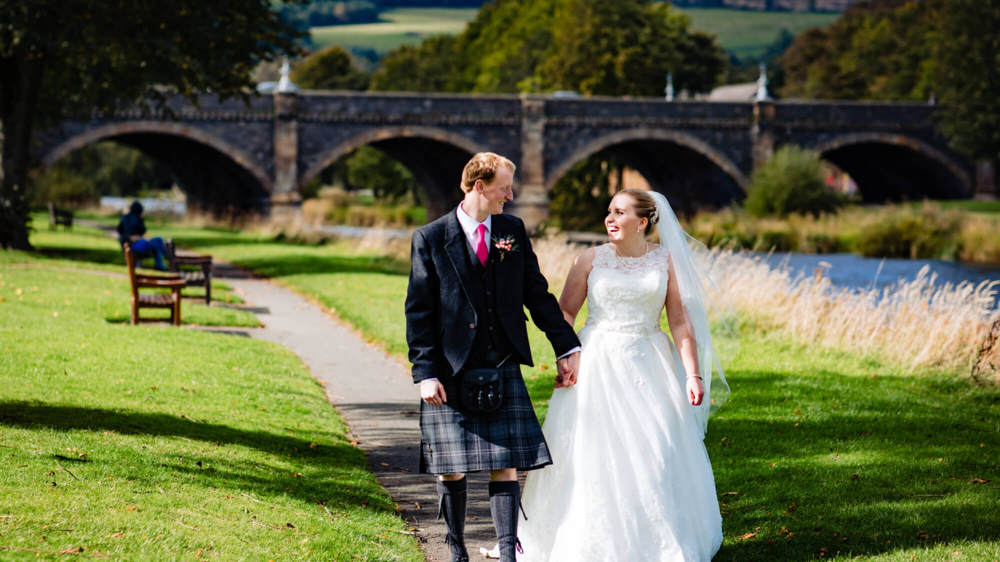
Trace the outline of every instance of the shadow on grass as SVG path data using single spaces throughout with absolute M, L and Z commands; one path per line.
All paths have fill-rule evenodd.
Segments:
M 255 463 L 245 466 L 233 462 L 231 452 L 216 460 L 199 453 L 199 458 L 191 457 L 186 464 L 162 465 L 168 468 L 192 474 L 210 486 L 226 487 L 243 486 L 265 494 L 282 495 L 293 494 L 311 502 L 322 501 L 328 506 L 357 507 L 366 501 L 369 508 L 380 510 L 392 510 L 391 500 L 383 494 L 366 494 L 354 484 L 354 480 L 367 472 L 367 463 L 361 451 L 343 442 L 314 446 L 310 441 L 261 431 L 244 430 L 217 424 L 195 422 L 187 418 L 165 414 L 58 405 L 20 401 L 0 402 L 0 425 L 14 426 L 28 429 L 45 428 L 61 431 L 79 430 L 96 431 L 110 431 L 126 435 L 145 435 L 175 437 L 209 443 L 234 445 L 253 449 L 306 464 L 308 470 L 316 470 L 322 476 L 310 475 L 298 476 L 287 470 L 260 471 L 269 467 Z M 228 465 L 229 470 L 219 468 Z
M 409 265 L 399 260 L 390 257 L 325 255 L 299 255 L 266 256 L 234 260 L 237 265 L 251 270 L 260 275 L 271 278 L 298 275 L 341 273 L 380 273 L 392 275 L 406 275 L 409 270 Z
M 124 256 L 121 250 L 113 248 L 85 248 L 73 246 L 45 246 L 38 249 L 38 253 L 47 258 L 68 260 L 106 264 L 121 265 L 124 269 L 125 265 Z M 150 265 L 153 261 L 149 259 Z
M 715 560 L 799 560 L 846 555 L 875 555 L 903 549 L 924 548 L 960 541 L 995 541 L 1000 539 L 1000 510 L 996 510 L 997 482 L 976 482 L 997 472 L 990 454 L 1000 443 L 993 429 L 997 420 L 987 404 L 997 402 L 959 382 L 918 380 L 902 377 L 864 378 L 823 371 L 799 377 L 782 373 L 733 371 L 734 401 L 712 419 L 706 439 L 715 472 L 727 539 Z

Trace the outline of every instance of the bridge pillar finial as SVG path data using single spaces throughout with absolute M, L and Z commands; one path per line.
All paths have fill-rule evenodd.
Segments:
M 535 231 L 549 216 L 549 202 L 545 186 L 545 171 L 544 160 L 545 99 L 526 95 L 521 97 L 522 115 L 521 160 L 518 164 L 519 185 L 518 194 L 510 211 L 521 218 L 529 232 Z

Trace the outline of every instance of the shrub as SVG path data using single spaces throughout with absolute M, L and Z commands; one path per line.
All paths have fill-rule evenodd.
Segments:
M 778 215 L 783 217 L 792 213 L 811 214 L 817 217 L 824 213 L 833 213 L 846 202 L 845 198 L 827 188 L 824 181 L 820 159 L 818 153 L 795 146 L 786 146 L 779 149 L 769 161 L 758 168 L 753 174 L 744 207 L 749 214 L 756 216 Z
M 899 212 L 883 214 L 861 231 L 857 243 L 857 250 L 865 257 L 887 257 L 917 259 L 954 259 L 958 253 L 959 243 L 959 216 L 953 212 L 947 212 L 926 204 L 922 209 L 911 209 L 903 208 Z

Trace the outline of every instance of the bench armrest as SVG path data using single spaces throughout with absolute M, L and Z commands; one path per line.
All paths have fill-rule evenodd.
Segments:
M 137 277 L 136 282 L 136 287 L 148 287 L 171 288 L 176 288 L 180 289 L 186 287 L 186 282 L 180 279 L 173 279 L 153 278 L 149 277 L 141 278 Z
M 197 265 L 210 264 L 212 263 L 212 256 L 208 255 L 187 254 L 185 255 L 175 255 L 174 260 L 177 264 Z

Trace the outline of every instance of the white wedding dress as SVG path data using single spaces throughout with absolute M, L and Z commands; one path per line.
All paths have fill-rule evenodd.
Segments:
M 664 248 L 656 248 L 639 258 L 619 258 L 610 245 L 598 246 L 588 284 L 589 318 L 580 333 L 582 351 L 577 385 L 554 391 L 543 428 L 554 464 L 529 473 L 521 501 L 528 519 L 520 522 L 519 536 L 525 553 L 517 557 L 521 562 L 610 561 L 710 561 L 722 542 L 721 517 L 710 463 L 703 441 L 703 429 L 686 397 L 685 373 L 672 341 L 659 327 L 668 283 L 668 254 Z

